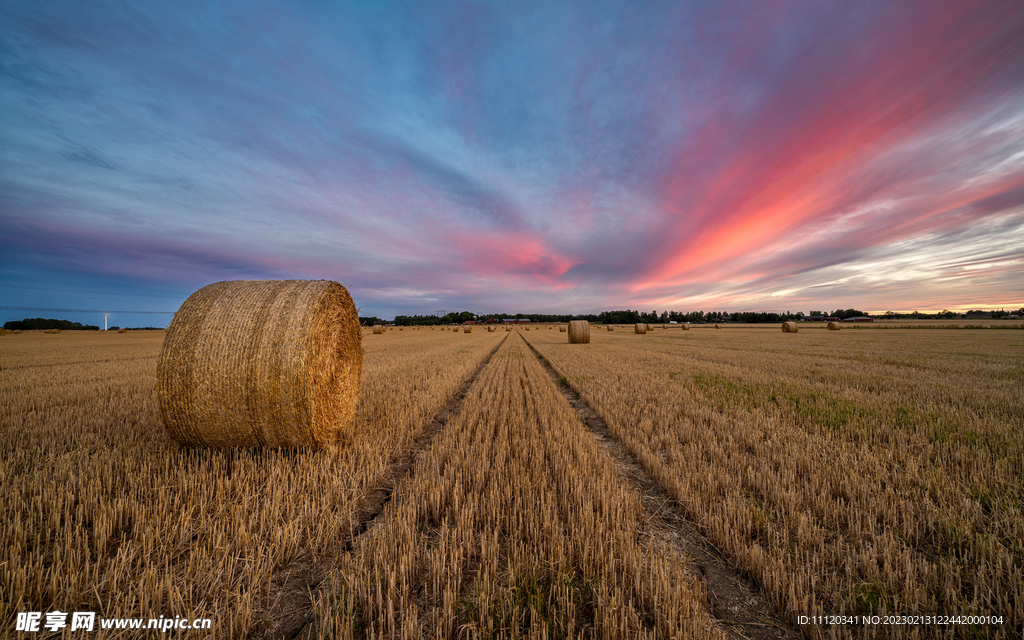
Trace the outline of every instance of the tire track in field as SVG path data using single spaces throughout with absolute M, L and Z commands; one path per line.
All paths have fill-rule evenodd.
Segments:
M 248 635 L 248 640 L 291 640 L 295 638 L 310 639 L 316 637 L 313 623 L 311 594 L 318 589 L 335 563 L 335 558 L 352 550 L 358 538 L 366 532 L 392 499 L 395 489 L 401 481 L 410 476 L 418 459 L 430 446 L 433 440 L 458 412 L 469 389 L 510 335 L 506 335 L 486 356 L 440 411 L 425 423 L 420 433 L 407 448 L 393 459 L 381 482 L 364 496 L 362 506 L 355 516 L 355 523 L 347 540 L 318 558 L 309 553 L 302 555 L 277 574 L 273 580 L 276 591 L 270 597 L 271 605 L 265 616 Z
M 524 340 L 570 405 L 601 446 L 612 458 L 622 475 L 641 496 L 646 525 L 642 533 L 650 536 L 652 543 L 671 547 L 683 556 L 695 559 L 687 568 L 702 577 L 707 592 L 709 612 L 714 622 L 731 637 L 759 640 L 777 640 L 798 638 L 799 634 L 789 625 L 773 614 L 767 601 L 756 585 L 744 578 L 700 532 L 696 524 L 686 518 L 680 505 L 656 482 L 624 444 L 614 436 L 605 422 L 590 405 L 565 385 L 558 383 L 558 374 L 547 359 L 523 336 Z

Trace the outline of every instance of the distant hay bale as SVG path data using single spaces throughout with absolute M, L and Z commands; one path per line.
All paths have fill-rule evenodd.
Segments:
M 13 333 L 17 335 L 19 335 L 23 333 L 23 330 L 19 329 L 16 329 Z
M 589 322 L 584 320 L 578 321 L 570 321 L 568 327 L 568 340 L 570 344 L 588 344 L 590 341 L 590 333 Z
M 511 326 L 506 326 L 505 329 L 508 333 L 509 332 L 512 330 Z
M 661 328 L 664 330 L 668 329 L 668 325 L 663 323 Z
M 559 332 L 566 332 L 567 330 L 567 329 L 565 325 L 560 325 L 558 326 Z
M 827 325 L 827 329 L 829 330 L 833 330 L 837 331 L 841 329 L 841 324 L 836 322 L 828 322 Z
M 457 333 L 459 331 L 458 327 L 454 327 L 452 331 Z
M 49 334 L 51 333 L 49 329 L 45 329 L 47 330 L 44 330 L 44 334 Z
M 720 329 L 722 328 L 721 324 L 716 323 L 714 326 L 715 329 Z
M 634 334 L 646 334 L 647 330 L 647 325 L 644 323 L 636 323 L 634 327 Z
M 5 328 L 1 327 L 0 328 L 0 336 L 6 335 L 7 334 L 7 330 Z
M 381 325 L 374 325 L 372 329 L 372 333 L 378 335 L 383 334 L 384 332 L 384 327 Z
M 129 329 L 125 328 L 120 328 L 118 331 L 118 333 L 127 333 Z
M 403 331 L 404 329 L 404 327 L 399 327 L 399 331 Z
M 612 332 L 610 331 L 614 331 L 614 330 L 613 326 L 609 325 L 607 328 L 607 331 Z
M 463 327 L 463 332 L 466 333 L 471 333 L 472 329 L 472 327 L 467 325 Z
M 488 332 L 494 332 L 495 328 L 492 326 L 488 326 L 487 329 Z
M 681 326 L 682 330 L 687 331 L 685 330 L 690 330 L 690 328 L 689 323 L 683 323 Z
M 793 322 L 784 322 L 782 325 L 782 331 L 788 333 L 794 333 L 798 332 L 798 328 L 797 323 Z
M 337 282 L 284 280 L 280 281 L 236 281 L 213 283 L 192 294 L 179 309 L 167 330 L 157 364 L 157 393 L 161 417 L 171 437 L 185 446 L 231 447 L 244 446 L 289 447 L 302 446 L 323 447 L 352 438 L 363 360 L 357 310 L 347 290 Z
M 527 325 L 525 328 L 526 331 L 529 331 L 530 329 L 529 325 L 528 327 Z

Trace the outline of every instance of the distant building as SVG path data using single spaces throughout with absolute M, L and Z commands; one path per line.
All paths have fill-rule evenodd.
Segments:
M 843 322 L 873 322 L 873 318 L 862 316 L 847 318 Z

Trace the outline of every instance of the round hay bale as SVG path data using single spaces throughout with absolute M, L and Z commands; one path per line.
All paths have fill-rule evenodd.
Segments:
M 346 288 L 334 281 L 233 281 L 210 284 L 191 295 L 179 309 L 167 330 L 157 364 L 157 392 L 161 417 L 171 437 L 185 446 L 231 447 L 244 446 L 290 447 L 301 446 L 323 447 L 352 438 L 363 360 L 357 310 Z
M 7 333 L 6 329 L 2 327 L 0 327 L 0 336 L 6 335 Z
M 48 329 L 46 329 L 45 331 L 44 329 L 44 334 L 49 334 L 52 332 Z
M 683 323 L 681 326 L 682 330 L 686 331 L 690 330 L 690 326 L 689 323 Z
M 663 323 L 661 328 L 664 330 L 668 329 L 668 325 Z
M 715 329 L 720 329 L 722 328 L 720 324 L 716 323 L 714 326 Z
M 613 327 L 609 325 L 607 328 L 607 331 L 612 332 L 610 331 L 614 331 L 614 329 Z
M 404 327 L 399 327 L 399 331 L 403 331 L 404 329 Z
M 836 331 L 841 330 L 841 324 L 836 322 L 828 322 L 827 325 L 827 329 L 830 330 Z
M 23 333 L 23 330 L 19 329 L 16 329 L 14 332 L 14 334 L 19 335 Z
M 647 330 L 647 325 L 643 323 L 636 323 L 634 327 L 634 334 L 646 334 Z
M 513 329 L 509 326 L 506 326 L 505 329 L 508 333 L 509 332 Z
M 128 329 L 126 328 L 122 328 L 118 330 L 118 333 L 122 333 L 123 334 L 128 332 Z
M 797 323 L 793 322 L 784 322 L 782 325 L 782 331 L 786 333 L 794 333 L 798 332 L 798 328 Z
M 490 326 L 488 326 L 487 329 L 488 332 L 494 332 L 494 327 Z
M 559 332 L 566 332 L 567 330 L 567 329 L 565 325 L 559 325 Z
M 588 344 L 590 341 L 590 330 L 588 321 L 583 320 L 581 321 L 570 321 L 568 327 L 568 340 L 570 344 Z
M 527 325 L 525 328 L 525 331 L 529 331 L 530 329 L 529 325 L 528 327 Z
M 469 334 L 467 333 L 471 333 L 472 329 L 472 327 L 470 326 L 464 326 L 463 328 L 463 332 Z
M 372 333 L 376 335 L 379 335 L 384 333 L 384 327 L 381 325 L 374 325 L 372 329 Z

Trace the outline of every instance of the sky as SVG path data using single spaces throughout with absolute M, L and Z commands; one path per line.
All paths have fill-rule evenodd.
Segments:
M 104 310 L 113 324 L 163 326 L 188 295 L 211 282 L 240 279 L 329 279 L 347 286 L 362 314 L 385 317 L 445 311 L 587 313 L 613 309 L 697 311 L 803 311 L 854 307 L 869 312 L 1024 307 L 1024 2 L 1008 1 L 794 2 L 252 2 L 45 2 L 12 0 L 0 3 L 0 308 L 0 321 L 41 315 L 101 325 Z

